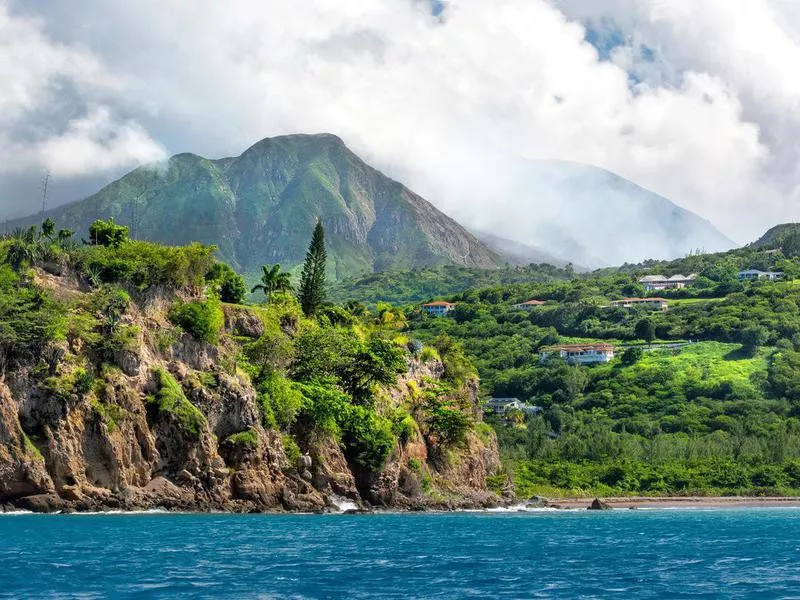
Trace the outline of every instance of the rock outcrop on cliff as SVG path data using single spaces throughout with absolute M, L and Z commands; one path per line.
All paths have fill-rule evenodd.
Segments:
M 130 332 L 124 348 L 98 358 L 75 333 L 43 350 L 41 356 L 19 361 L 6 370 L 0 389 L 0 507 L 45 511 L 83 511 L 113 509 L 221 510 L 242 512 L 334 510 L 336 497 L 347 497 L 361 506 L 406 509 L 447 508 L 496 505 L 500 500 L 486 488 L 486 478 L 500 469 L 495 437 L 482 440 L 471 428 L 460 442 L 444 450 L 417 414 L 421 396 L 436 387 L 444 373 L 436 358 L 424 362 L 409 355 L 407 372 L 376 391 L 379 412 L 389 413 L 401 407 L 416 419 L 398 439 L 381 468 L 370 471 L 348 454 L 334 434 L 297 431 L 298 446 L 276 427 L 266 422 L 259 396 L 248 375 L 236 366 L 242 339 L 258 339 L 264 332 L 263 314 L 245 307 L 225 307 L 226 325 L 218 345 L 202 341 L 174 328 L 165 316 L 172 299 L 168 293 L 130 291 L 133 299 L 121 320 Z M 80 306 L 93 292 L 92 288 L 39 272 L 39 285 L 69 295 L 69 306 Z M 476 386 L 469 384 L 449 392 L 474 411 L 477 405 Z

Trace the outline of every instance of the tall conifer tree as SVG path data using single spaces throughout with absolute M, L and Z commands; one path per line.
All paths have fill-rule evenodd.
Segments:
M 298 297 L 303 311 L 306 316 L 312 316 L 326 299 L 325 282 L 325 271 L 327 255 L 324 240 L 324 229 L 320 219 L 313 232 L 311 241 L 307 252 L 302 274 Z

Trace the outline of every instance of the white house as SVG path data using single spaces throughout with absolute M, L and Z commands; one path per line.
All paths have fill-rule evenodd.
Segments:
M 606 363 L 612 360 L 615 356 L 615 350 L 613 345 L 607 344 L 576 344 L 574 345 L 561 345 L 542 348 L 540 351 L 540 362 L 546 362 L 552 355 L 557 355 L 566 362 L 570 364 L 593 364 Z
M 422 305 L 422 309 L 432 316 L 436 316 L 438 317 L 445 316 L 456 307 L 456 304 L 442 301 L 438 301 L 425 304 Z
M 542 306 L 546 304 L 544 301 L 534 300 L 529 300 L 519 304 L 512 305 L 514 309 L 527 310 L 531 310 L 538 307 Z
M 642 306 L 653 310 L 664 311 L 668 310 L 668 304 L 667 299 L 655 297 L 653 298 L 624 298 L 624 299 L 611 302 L 611 306 L 621 308 L 632 308 Z
M 687 276 L 681 274 L 677 274 L 669 277 L 662 275 L 649 275 L 641 278 L 638 282 L 644 286 L 647 291 L 652 291 L 672 289 L 681 289 L 694 283 L 698 276 L 697 274 L 691 274 Z
M 783 272 L 768 272 L 752 269 L 739 272 L 737 278 L 742 281 L 765 280 L 774 281 L 779 279 L 783 276 Z
M 513 410 L 524 411 L 526 405 L 516 398 L 494 398 L 494 397 L 487 400 L 486 405 L 494 414 L 504 415 Z
M 490 409 L 493 414 L 505 416 L 512 411 L 516 410 L 521 412 L 528 416 L 537 415 L 543 411 L 542 407 L 538 406 L 528 405 L 515 398 L 495 398 L 493 397 L 486 401 L 486 408 Z

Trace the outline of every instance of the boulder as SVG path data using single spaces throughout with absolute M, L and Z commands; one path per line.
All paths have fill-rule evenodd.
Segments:
M 588 508 L 588 510 L 611 510 L 611 506 L 597 498 L 596 497 Z

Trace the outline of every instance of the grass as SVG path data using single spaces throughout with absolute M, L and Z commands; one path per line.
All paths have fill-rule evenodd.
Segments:
M 163 369 L 155 369 L 154 373 L 160 390 L 155 395 L 148 398 L 148 402 L 157 406 L 159 411 L 171 415 L 188 435 L 195 439 L 199 438 L 201 431 L 206 427 L 206 419 L 202 412 L 187 399 L 177 381 Z
M 258 433 L 252 429 L 249 429 L 229 436 L 226 441 L 234 445 L 254 448 L 258 446 Z
M 667 367 L 672 373 L 672 378 L 676 383 L 681 384 L 691 381 L 703 380 L 709 383 L 721 381 L 751 385 L 750 378 L 753 373 L 766 370 L 770 348 L 763 348 L 752 358 L 739 358 L 740 345 L 715 342 L 700 342 L 683 348 L 676 354 L 669 350 L 655 351 L 646 354 L 633 368 L 641 375 L 647 375 L 650 370 L 654 376 Z

